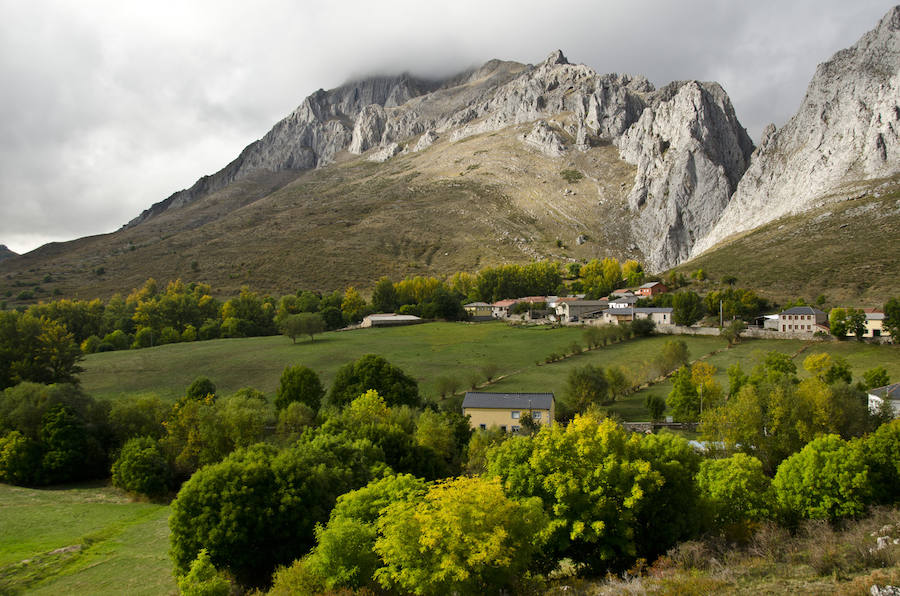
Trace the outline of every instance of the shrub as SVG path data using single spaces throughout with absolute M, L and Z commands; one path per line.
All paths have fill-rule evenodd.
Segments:
M 862 450 L 858 444 L 849 444 L 834 434 L 818 438 L 810 442 L 800 451 L 782 462 L 779 466 L 772 484 L 779 504 L 791 514 L 805 518 L 834 520 L 845 517 L 852 517 L 862 515 L 870 498 L 869 472 Z
M 186 392 L 186 396 L 188 399 L 199 400 L 209 395 L 216 396 L 216 386 L 208 377 L 200 376 L 195 379 L 188 388 Z
M 560 172 L 560 176 L 567 182 L 571 184 L 576 183 L 585 177 L 580 171 L 572 169 L 565 169 Z
M 183 576 L 179 576 L 177 581 L 180 594 L 184 596 L 228 596 L 232 588 L 227 578 L 217 571 L 211 562 L 206 548 L 200 550 L 196 558 L 191 564 L 189 572 Z
M 321 401 L 324 396 L 325 392 L 317 374 L 310 368 L 300 365 L 285 368 L 281 376 L 276 398 L 275 405 L 279 410 L 283 409 L 293 402 L 302 402 L 315 412 L 319 409 Z
M 130 438 L 123 447 L 118 458 L 112 466 L 112 480 L 114 485 L 129 492 L 137 493 L 152 497 L 157 497 L 166 493 L 169 487 L 171 476 L 169 465 L 156 440 L 149 436 Z
M 762 463 L 757 459 L 742 453 L 737 453 L 728 458 L 716 460 L 704 460 L 700 465 L 700 469 L 696 480 L 701 494 L 709 505 L 714 526 L 720 527 L 765 519 L 771 515 L 769 504 L 771 501 L 770 482 L 764 473 Z

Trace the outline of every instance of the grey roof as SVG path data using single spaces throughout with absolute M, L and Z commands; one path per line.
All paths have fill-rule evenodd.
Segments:
M 528 409 L 538 409 L 549 410 L 552 406 L 554 399 L 553 393 L 503 393 L 471 392 L 466 393 L 462 406 L 464 408 L 478 408 L 505 409 L 509 408 Z
M 577 300 L 573 301 L 568 301 L 560 304 L 568 304 L 571 308 L 572 306 L 581 307 L 605 306 L 609 303 L 607 300 Z
M 869 394 L 875 395 L 881 398 L 886 397 L 891 400 L 900 400 L 900 383 L 894 383 L 886 386 L 869 390 Z
M 485 302 L 478 301 L 476 302 L 472 302 L 464 305 L 464 307 L 481 306 L 490 306 L 492 305 Z
M 780 315 L 825 315 L 824 312 L 816 308 L 808 306 L 797 306 L 781 312 Z
M 655 286 L 656 285 L 661 285 L 661 282 L 657 281 L 653 281 L 651 282 L 647 282 L 638 287 L 641 288 L 651 288 Z
M 635 303 L 643 298 L 637 296 L 632 295 L 628 296 L 624 296 L 620 298 L 610 301 L 610 303 L 621 304 L 631 304 Z

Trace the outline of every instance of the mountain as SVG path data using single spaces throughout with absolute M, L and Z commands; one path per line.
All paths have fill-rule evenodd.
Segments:
M 735 193 L 713 228 L 693 248 L 693 255 L 698 255 L 730 236 L 755 228 L 786 215 L 802 213 L 826 203 L 858 196 L 871 186 L 870 181 L 884 179 L 886 188 L 871 190 L 878 195 L 893 187 L 892 177 L 900 173 L 900 6 L 896 6 L 887 13 L 873 30 L 867 33 L 854 45 L 837 53 L 828 61 L 819 65 L 798 111 L 780 131 L 771 125 L 767 128 Z
M 854 243 L 856 252 L 872 254 L 900 224 L 890 203 L 853 212 L 854 226 L 863 228 L 868 217 L 879 236 L 839 238 L 841 232 L 817 234 L 815 224 L 845 210 L 824 208 L 839 199 L 863 202 L 891 196 L 900 185 L 898 84 L 900 8 L 895 8 L 858 42 L 818 68 L 799 111 L 780 131 L 771 126 L 755 149 L 721 86 L 715 82 L 677 81 L 657 89 L 641 76 L 599 73 L 554 51 L 537 66 L 497 60 L 440 81 L 405 75 L 375 77 L 316 92 L 225 167 L 149 208 L 116 233 L 51 244 L 0 264 L 0 293 L 28 286 L 72 297 L 106 296 L 140 286 L 147 277 L 203 281 L 229 296 L 245 284 L 274 295 L 302 288 L 328 290 L 371 285 L 379 276 L 443 275 L 505 263 L 549 259 L 565 262 L 608 256 L 639 259 L 652 271 L 664 271 L 706 251 L 730 255 L 723 263 L 739 271 L 758 265 L 752 242 L 737 252 L 726 248 L 760 226 L 794 216 L 786 229 L 802 230 L 820 242 Z M 791 268 L 797 251 L 767 251 L 767 267 L 812 279 L 819 271 Z M 833 283 L 852 277 L 838 255 L 820 244 Z M 896 264 L 878 265 L 878 275 L 897 275 Z M 48 275 L 57 286 L 41 287 Z M 856 280 L 845 287 L 863 292 Z
M 2 261 L 13 257 L 20 256 L 14 252 L 9 249 L 4 245 L 0 244 L 0 261 Z
M 599 75 L 587 66 L 570 64 L 560 50 L 535 67 L 494 60 L 480 68 L 443 81 L 426 81 L 406 75 L 370 79 L 310 95 L 292 114 L 280 122 L 262 139 L 248 146 L 237 159 L 217 173 L 200 179 L 194 186 L 155 205 L 127 225 L 137 226 L 168 210 L 178 208 L 256 172 L 322 168 L 340 159 L 342 151 L 352 156 L 370 152 L 369 160 L 386 161 L 402 151 L 421 151 L 441 137 L 453 142 L 525 123 L 534 123 L 534 128 L 521 139 L 552 159 L 605 143 L 618 146 L 621 158 L 639 168 L 628 199 L 635 217 L 634 238 L 646 262 L 654 269 L 666 268 L 688 257 L 694 241 L 718 216 L 748 164 L 753 145 L 739 123 L 726 93 L 717 83 L 675 82 L 656 92 L 645 78 L 625 75 Z

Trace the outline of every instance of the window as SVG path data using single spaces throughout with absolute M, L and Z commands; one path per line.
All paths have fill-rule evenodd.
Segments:
M 513 425 L 511 428 L 511 432 L 516 433 L 518 433 L 520 430 L 520 426 Z
M 486 430 L 486 424 L 480 424 L 479 427 L 482 430 Z
M 507 426 L 505 425 L 501 425 L 500 428 L 501 431 L 506 432 L 507 430 Z
M 520 417 L 520 411 L 512 411 L 511 414 L 511 418 L 514 419 L 519 419 Z
M 541 420 L 542 415 L 542 411 L 533 411 L 532 414 L 532 419 L 536 421 Z

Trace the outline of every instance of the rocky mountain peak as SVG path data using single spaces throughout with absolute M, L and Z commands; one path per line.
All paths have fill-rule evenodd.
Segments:
M 558 49 L 553 52 L 546 58 L 542 64 L 549 65 L 554 65 L 561 64 L 565 65 L 569 63 L 562 51 Z
M 781 130 L 766 129 L 760 146 L 729 204 L 711 231 L 696 244 L 693 254 L 698 254 L 731 235 L 757 227 L 785 215 L 802 212 L 819 203 L 826 196 L 840 198 L 843 189 L 856 182 L 892 176 L 900 172 L 900 5 L 890 10 L 876 26 L 851 47 L 838 52 L 828 61 L 819 65 L 798 111 Z

